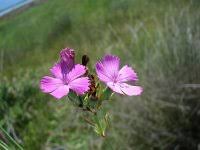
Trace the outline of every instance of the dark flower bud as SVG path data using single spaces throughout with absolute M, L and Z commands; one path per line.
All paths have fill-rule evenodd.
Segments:
M 86 66 L 87 65 L 89 61 L 89 57 L 87 55 L 83 55 L 82 58 L 82 65 Z

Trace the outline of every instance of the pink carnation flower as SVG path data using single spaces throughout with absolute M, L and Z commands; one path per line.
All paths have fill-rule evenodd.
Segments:
M 56 98 L 59 99 L 68 94 L 70 90 L 74 91 L 75 92 L 79 95 L 81 95 L 88 91 L 89 90 L 90 82 L 88 77 L 83 77 L 84 73 L 85 75 L 86 70 L 85 66 L 79 64 L 75 64 L 74 61 L 75 53 L 74 55 L 74 50 L 69 48 L 65 48 L 67 49 L 62 50 L 60 54 L 61 59 L 59 63 L 56 64 L 50 69 L 52 76 L 45 76 L 41 79 L 40 83 L 40 87 L 43 92 L 45 93 L 49 93 Z
M 105 57 L 98 62 L 96 64 L 96 70 L 98 77 L 101 81 L 105 82 L 107 86 L 115 92 L 122 94 L 125 94 L 131 96 L 135 95 L 139 95 L 141 94 L 143 90 L 142 87 L 138 86 L 133 86 L 126 83 L 130 81 L 134 81 L 138 80 L 137 76 L 135 72 L 132 68 L 127 65 L 126 65 L 119 70 L 120 63 L 120 59 L 117 56 L 107 55 Z

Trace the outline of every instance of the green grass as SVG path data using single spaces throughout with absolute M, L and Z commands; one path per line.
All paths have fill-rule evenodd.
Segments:
M 31 8 L 20 14 L 3 19 L 0 23 L 0 84 L 0 122 L 15 139 L 27 149 L 49 149 L 53 148 L 84 149 L 136 149 L 140 150 L 155 149 L 181 149 L 196 150 L 200 139 L 199 134 L 199 101 L 200 93 L 198 88 L 183 88 L 183 84 L 198 84 L 200 80 L 200 48 L 199 44 L 200 32 L 199 24 L 200 20 L 199 2 L 194 0 L 180 0 L 170 1 L 154 0 L 150 1 L 142 0 L 101 0 L 97 1 L 89 0 L 65 0 L 49 1 Z M 90 56 L 90 69 L 94 67 L 95 62 L 106 53 L 111 53 L 120 56 L 123 64 L 131 64 L 139 74 L 139 84 L 145 88 L 142 97 L 127 97 L 115 96 L 108 106 L 112 115 L 112 125 L 107 134 L 106 138 L 97 137 L 92 130 L 80 117 L 81 112 L 66 99 L 57 101 L 39 91 L 39 81 L 42 76 L 49 73 L 48 69 L 58 60 L 58 52 L 65 47 L 73 47 L 76 51 L 77 63 L 84 53 Z

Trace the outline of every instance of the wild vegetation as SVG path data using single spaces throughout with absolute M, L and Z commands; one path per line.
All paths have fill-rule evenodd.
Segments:
M 1 20 L 0 27 L 0 125 L 19 143 L 26 149 L 87 149 L 121 149 L 135 149 L 140 150 L 159 149 L 194 150 L 198 149 L 200 141 L 200 118 L 199 114 L 200 106 L 200 91 L 199 87 L 200 79 L 200 2 L 196 0 L 154 0 L 150 1 L 142 0 L 101 0 L 97 1 L 87 0 L 65 0 L 53 1 L 49 0 L 20 14 L 10 16 Z M 144 87 L 144 92 L 141 97 L 128 97 L 115 96 L 108 106 L 110 111 L 112 124 L 105 138 L 99 137 L 92 133 L 92 128 L 86 124 L 80 116 L 79 108 L 75 109 L 67 98 L 57 101 L 50 96 L 42 93 L 39 89 L 39 80 L 44 74 L 48 74 L 48 70 L 58 57 L 58 52 L 65 47 L 73 47 L 77 52 L 77 62 L 84 53 L 90 57 L 90 69 L 94 68 L 93 63 L 105 54 L 111 53 L 120 56 L 123 63 L 127 63 L 136 68 L 139 78 L 139 84 Z

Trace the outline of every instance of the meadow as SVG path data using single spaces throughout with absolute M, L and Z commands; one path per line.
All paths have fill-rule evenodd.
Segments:
M 13 14 L 0 19 L 0 125 L 25 149 L 31 150 L 46 149 L 60 150 L 64 149 L 75 150 L 101 149 L 110 150 L 184 150 L 197 150 L 200 146 L 200 86 L 200 1 L 196 0 L 102 0 L 95 1 L 91 0 L 48 0 L 17 14 Z M 90 58 L 89 67 L 94 70 L 94 63 L 103 56 L 111 53 L 119 56 L 123 64 L 129 64 L 134 67 L 138 74 L 139 78 L 138 84 L 143 85 L 144 93 L 138 97 L 124 97 L 116 94 L 108 104 L 111 116 L 111 126 L 107 132 L 106 137 L 102 138 L 93 133 L 93 128 L 87 125 L 80 116 L 81 111 L 73 106 L 67 98 L 58 101 L 49 95 L 42 93 L 39 88 L 39 82 L 42 76 L 49 73 L 49 69 L 58 59 L 59 50 L 69 46 L 76 50 L 76 62 L 81 61 L 82 55 L 87 54 Z

